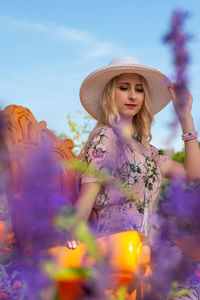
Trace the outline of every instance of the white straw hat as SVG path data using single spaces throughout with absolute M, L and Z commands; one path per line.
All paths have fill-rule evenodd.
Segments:
M 120 57 L 111 61 L 108 65 L 98 69 L 89 74 L 83 82 L 80 88 L 80 99 L 82 104 L 86 111 L 90 114 L 96 119 L 98 119 L 100 111 L 101 111 L 100 100 L 103 91 L 107 83 L 114 77 L 121 74 L 128 73 L 136 73 L 142 75 L 146 80 L 149 86 L 151 94 L 152 101 L 153 115 L 157 114 L 160 111 L 170 102 L 171 98 L 170 94 L 166 86 L 171 82 L 164 74 L 157 70 L 143 65 L 136 59 L 131 57 Z

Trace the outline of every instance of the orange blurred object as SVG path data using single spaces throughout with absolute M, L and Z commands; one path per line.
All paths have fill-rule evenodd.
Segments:
M 1 255 L 6 254 L 12 250 L 8 247 L 14 243 L 14 233 L 12 232 L 8 233 L 7 230 L 6 226 L 4 222 L 0 221 L 0 249 Z
M 0 221 L 0 240 L 4 238 L 5 230 L 5 224 L 4 223 Z
M 3 174 L 7 197 L 10 197 L 10 188 L 12 185 L 12 190 L 16 197 L 20 192 L 22 175 L 25 175 L 29 168 L 29 164 L 32 158 L 33 150 L 37 149 L 42 144 L 46 144 L 47 140 L 51 145 L 52 153 L 59 162 L 60 164 L 65 160 L 72 160 L 76 158 L 72 150 L 74 146 L 73 141 L 69 139 L 59 140 L 53 132 L 48 129 L 45 121 L 38 122 L 33 115 L 30 110 L 22 106 L 13 105 L 9 105 L 1 112 L 5 123 L 5 131 L 3 145 L 0 153 L 2 165 L 4 171 Z M 55 183 L 69 198 L 69 190 L 71 193 L 70 195 L 73 201 L 77 194 L 75 189 L 74 180 L 76 173 L 72 170 L 65 170 L 64 167 L 58 178 L 55 178 Z
M 126 231 L 109 235 L 96 239 L 98 247 L 103 258 L 108 257 L 108 270 L 110 273 L 111 283 L 112 281 L 111 291 L 104 291 L 108 294 L 113 294 L 121 286 L 126 286 L 129 291 L 128 299 L 136 299 L 137 292 L 135 288 L 131 289 L 131 286 L 136 278 L 141 278 L 148 277 L 151 273 L 150 263 L 151 251 L 147 240 L 140 232 L 132 231 Z M 76 269 L 85 268 L 92 268 L 95 262 L 93 258 L 88 253 L 84 244 L 80 244 L 73 250 L 63 247 L 56 247 L 51 249 L 50 252 L 56 262 L 58 267 L 63 267 Z M 74 299 L 82 294 L 81 285 L 84 281 L 84 276 L 76 275 L 72 278 L 65 280 L 55 272 L 55 278 L 58 283 L 59 295 L 62 300 L 67 300 Z

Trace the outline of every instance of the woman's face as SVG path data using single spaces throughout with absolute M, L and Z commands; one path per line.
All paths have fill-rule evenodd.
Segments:
M 123 74 L 118 77 L 116 82 L 115 91 L 115 102 L 119 113 L 122 117 L 131 118 L 131 119 L 141 110 L 144 100 L 145 95 L 144 94 L 143 84 L 139 75 L 134 73 L 126 73 L 128 74 Z

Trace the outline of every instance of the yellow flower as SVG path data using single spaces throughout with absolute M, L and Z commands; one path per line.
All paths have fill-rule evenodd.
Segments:
M 83 114 L 85 112 L 83 111 L 78 110 L 77 113 L 78 114 Z
M 74 134 L 73 139 L 79 139 L 81 135 L 75 135 Z

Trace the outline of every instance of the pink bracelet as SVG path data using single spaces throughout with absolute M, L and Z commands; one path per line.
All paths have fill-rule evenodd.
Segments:
M 194 132 L 190 132 L 188 133 L 182 134 L 182 140 L 184 141 L 188 141 L 194 139 L 196 139 L 198 136 L 198 134 L 195 130 Z

